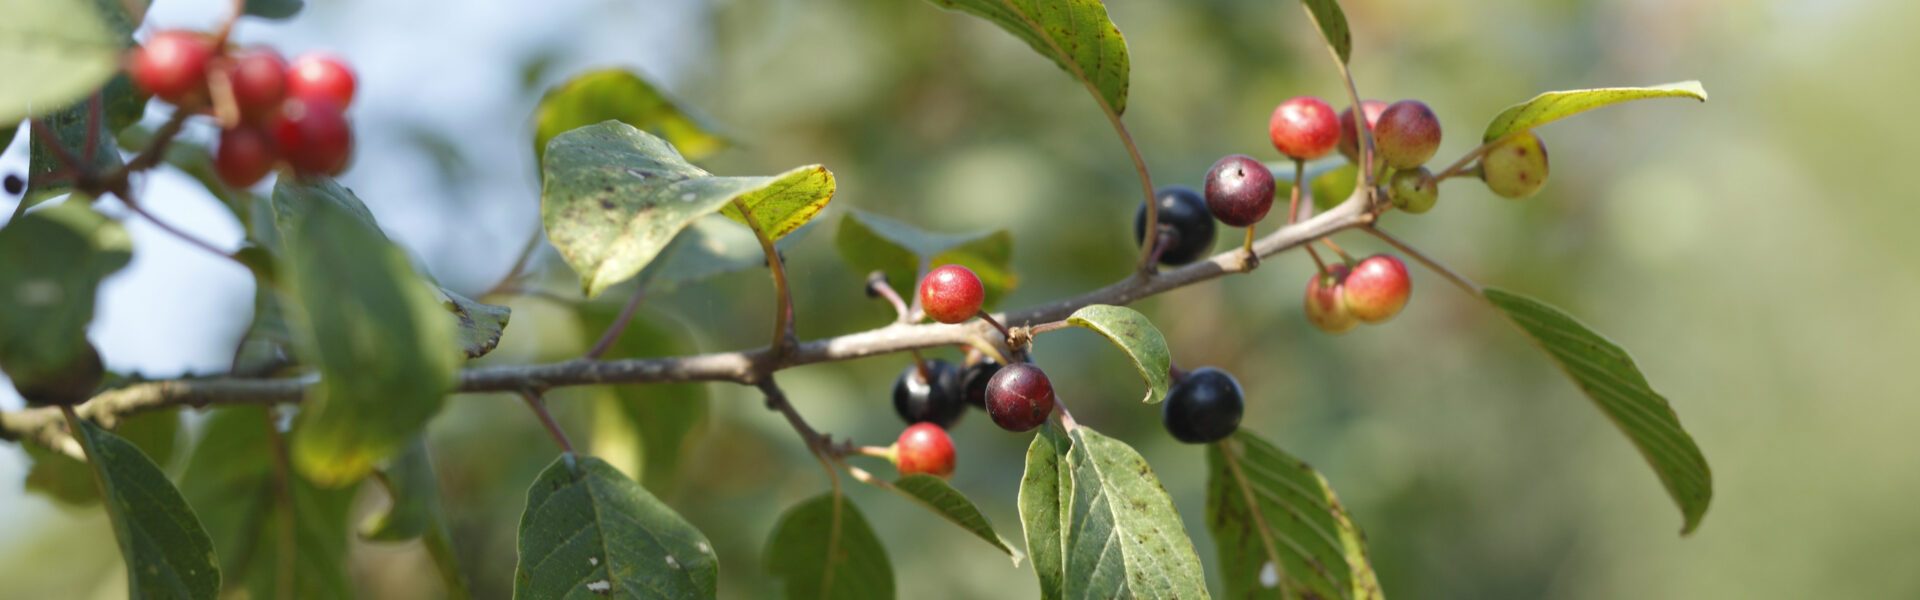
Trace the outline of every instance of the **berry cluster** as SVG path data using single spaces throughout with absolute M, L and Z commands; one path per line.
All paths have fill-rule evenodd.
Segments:
M 238 116 L 224 119 L 213 166 L 224 183 L 235 188 L 251 187 L 282 162 L 298 174 L 333 175 L 342 172 L 349 163 L 353 142 L 345 112 L 354 97 L 355 81 L 352 71 L 335 58 L 314 54 L 298 56 L 290 63 L 274 50 L 266 47 L 218 48 L 213 37 L 204 33 L 184 30 L 157 31 L 144 45 L 132 50 L 128 68 L 135 85 L 182 110 L 223 112 Z
M 1378 254 L 1367 258 L 1350 267 L 1345 264 L 1333 264 L 1310 279 L 1304 299 L 1306 316 L 1313 325 L 1328 333 L 1339 334 L 1352 330 L 1362 322 L 1371 323 L 1383 322 L 1398 314 L 1410 297 L 1411 281 L 1404 263 L 1392 255 Z

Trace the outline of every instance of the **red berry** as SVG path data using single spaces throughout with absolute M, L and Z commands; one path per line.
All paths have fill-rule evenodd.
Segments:
M 1362 260 L 1345 279 L 1343 296 L 1348 309 L 1356 318 L 1369 323 L 1382 322 L 1396 315 L 1406 304 L 1410 296 L 1411 284 L 1408 272 L 1403 262 L 1391 255 L 1381 254 Z
M 949 436 L 942 428 L 932 423 L 923 422 L 909 426 L 901 434 L 895 444 L 896 464 L 901 475 L 928 474 L 947 479 L 953 474 L 956 464 L 955 451 Z
M 919 295 L 923 310 L 930 317 L 939 322 L 952 324 L 967 321 L 979 312 L 984 301 L 984 288 L 978 277 L 968 268 L 954 263 L 933 269 L 920 284 Z
M 1272 206 L 1276 186 L 1270 171 L 1259 161 L 1243 155 L 1231 155 L 1218 160 L 1208 172 L 1204 181 L 1203 192 L 1209 212 L 1217 219 L 1230 226 L 1249 227 L 1263 219 Z
M 1359 324 L 1359 320 L 1350 311 L 1345 300 L 1343 284 L 1350 270 L 1344 264 L 1329 265 L 1325 273 L 1316 272 L 1310 281 L 1305 294 L 1305 313 L 1309 321 L 1318 328 L 1328 333 L 1339 334 L 1352 330 Z
M 1348 107 L 1340 114 L 1340 137 L 1338 146 L 1339 152 L 1352 162 L 1358 163 L 1359 159 L 1359 147 L 1358 132 L 1352 106 Z M 1371 130 L 1376 128 L 1378 119 L 1387 107 L 1387 103 L 1377 100 L 1366 100 L 1361 102 L 1362 109 L 1365 114 L 1367 127 Z
M 1396 169 L 1409 169 L 1421 166 L 1437 152 L 1442 136 L 1441 126 L 1437 117 L 1427 105 L 1417 100 L 1402 100 L 1391 105 L 1381 112 L 1375 125 L 1375 137 L 1378 155 L 1389 166 Z
M 204 102 L 206 98 L 206 72 L 208 64 L 216 52 L 211 39 L 204 34 L 182 30 L 167 30 L 154 33 L 144 46 L 136 48 L 132 53 L 129 66 L 130 75 L 138 87 L 168 102 L 181 106 L 187 106 Z
M 1311 160 L 1324 156 L 1333 150 L 1340 138 L 1338 119 L 1328 103 L 1316 96 L 1301 96 L 1284 101 L 1274 110 L 1269 123 L 1269 132 L 1272 143 L 1282 154 L 1297 160 Z
M 296 97 L 286 100 L 272 124 L 273 137 L 281 153 L 296 171 L 302 174 L 335 175 L 343 171 L 351 156 L 352 144 L 351 131 L 341 106 L 330 99 L 322 97 Z
M 1054 409 L 1055 395 L 1049 379 L 1038 367 L 1029 363 L 1015 363 L 1000 369 L 988 382 L 986 404 L 989 415 L 998 426 L 1009 431 L 1018 432 L 1030 431 L 1044 423 Z
M 287 90 L 290 97 L 328 97 L 344 108 L 350 105 L 355 91 L 355 78 L 353 72 L 340 61 L 330 56 L 310 53 L 296 57 L 287 72 Z
M 245 189 L 260 181 L 275 165 L 278 160 L 271 137 L 263 129 L 246 125 L 222 131 L 218 144 L 214 166 L 221 180 L 233 189 Z
M 225 63 L 225 73 L 230 83 L 235 101 L 244 119 L 250 122 L 263 122 L 271 118 L 287 95 L 287 76 L 288 64 L 277 51 L 266 47 L 250 47 L 233 53 Z

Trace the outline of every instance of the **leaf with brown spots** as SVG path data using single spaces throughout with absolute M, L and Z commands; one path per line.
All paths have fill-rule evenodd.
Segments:
M 631 278 L 653 261 L 681 231 L 701 216 L 718 212 L 740 199 L 757 224 L 773 238 L 788 233 L 816 214 L 831 198 L 835 189 L 832 173 L 817 165 L 801 167 L 772 177 L 720 177 L 690 164 L 665 140 L 615 120 L 563 132 L 552 140 L 543 161 L 544 175 L 541 212 L 548 238 L 565 260 L 581 277 L 586 296 L 597 296 L 607 288 Z
M 1309 466 L 1244 430 L 1207 448 L 1208 478 L 1207 525 L 1217 546 L 1220 573 L 1227 598 L 1317 598 L 1347 600 L 1378 600 L 1384 596 L 1368 559 L 1363 535 L 1339 502 L 1326 480 Z
M 1030 448 L 1019 501 L 1030 554 L 1041 584 L 1041 598 L 1209 598 L 1198 557 L 1170 497 L 1141 456 L 1124 443 L 1082 426 L 1063 435 L 1050 426 L 1038 435 Z
M 1130 60 L 1124 36 L 1110 20 L 1103 4 L 1096 0 L 929 0 L 943 9 L 965 12 L 994 23 L 1028 44 L 1037 52 L 1053 61 L 1091 91 L 1104 110 L 1116 118 L 1126 110 L 1130 71 Z
M 1125 351 L 1149 386 L 1144 402 L 1157 402 L 1165 398 L 1171 385 L 1170 375 L 1171 357 L 1163 336 L 1143 314 L 1128 308 L 1109 305 L 1090 305 L 1074 312 L 1067 320 L 1070 325 L 1087 328 L 1098 332 Z
M 514 599 L 576 598 L 596 596 L 629 599 L 647 598 L 708 599 L 716 597 L 718 561 L 705 535 L 633 480 L 605 462 L 589 456 L 563 454 L 548 466 L 529 489 L 525 510 L 520 521 Z

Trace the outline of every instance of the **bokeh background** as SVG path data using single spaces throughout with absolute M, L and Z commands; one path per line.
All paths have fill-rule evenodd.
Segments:
M 1250 397 L 1244 426 L 1319 467 L 1366 532 L 1384 591 L 1392 598 L 1920 598 L 1920 383 L 1913 376 L 1920 319 L 1920 242 L 1908 232 L 1920 213 L 1904 170 L 1920 159 L 1920 121 L 1902 99 L 1920 91 L 1920 73 L 1899 57 L 1920 56 L 1920 5 L 1904 2 L 1683 0 L 1596 2 L 1348 0 L 1357 83 L 1367 97 L 1424 99 L 1448 127 L 1439 160 L 1460 155 L 1495 111 L 1544 90 L 1702 79 L 1713 101 L 1657 100 L 1609 108 L 1544 127 L 1555 175 L 1537 198 L 1501 200 L 1470 179 L 1448 183 L 1432 214 L 1389 214 L 1383 226 L 1483 283 L 1521 291 L 1563 307 L 1632 351 L 1704 450 L 1715 472 L 1716 498 L 1699 531 L 1682 539 L 1679 515 L 1634 449 L 1517 331 L 1431 273 L 1415 270 L 1415 301 L 1393 322 L 1333 338 L 1310 328 L 1298 310 L 1311 263 L 1297 253 L 1271 259 L 1257 272 L 1143 301 L 1184 366 L 1217 365 L 1236 373 Z M 840 193 L 806 240 L 788 252 L 805 339 L 886 323 L 890 310 L 865 298 L 830 242 L 843 210 L 856 207 L 945 231 L 1010 228 L 1022 285 L 1002 305 L 1020 307 L 1084 291 L 1124 276 L 1135 252 L 1127 231 L 1140 192 L 1124 151 L 1083 89 L 1004 31 L 924 2 L 884 0 L 552 0 L 540 3 L 317 1 L 292 22 L 245 21 L 236 37 L 286 50 L 330 49 L 359 67 L 358 162 L 343 179 L 365 199 L 386 229 L 449 288 L 477 294 L 494 285 L 538 223 L 530 114 L 544 88 L 590 68 L 621 66 L 643 73 L 739 143 L 704 163 L 719 174 L 766 174 L 817 161 L 837 173 Z M 1195 184 L 1210 163 L 1231 152 L 1275 160 L 1263 124 L 1276 102 L 1299 93 L 1344 98 L 1325 50 L 1294 2 L 1111 2 L 1133 59 L 1129 123 L 1158 184 Z M 783 507 L 826 490 L 827 480 L 782 421 L 748 388 L 707 385 L 713 410 L 673 486 L 656 490 L 714 541 L 726 599 L 773 597 L 761 549 Z M 130 219 L 136 259 L 106 284 L 92 335 L 113 370 L 157 376 L 220 371 L 249 317 L 253 288 L 246 273 Z M 507 598 L 525 486 L 554 451 L 516 398 L 480 395 L 454 399 L 429 430 L 458 553 L 480 598 Z M 22 490 L 29 458 L 9 444 L 0 452 L 0 598 L 111 598 L 124 594 L 124 574 L 101 511 L 67 508 Z M 1167 437 L 1123 358 L 1090 332 L 1043 336 L 1038 358 L 1082 421 L 1137 446 L 1170 489 L 1205 564 L 1214 553 L 1204 527 L 1204 454 Z M 1009 598 L 1035 595 L 1033 574 L 959 530 L 881 490 L 851 488 L 890 552 L 902 598 Z M 781 381 L 816 427 L 882 445 L 900 429 L 886 397 L 902 355 L 786 371 Z M 763 275 L 743 272 L 648 301 L 642 318 L 705 351 L 762 345 L 771 295 Z M 1020 538 L 1014 503 L 1026 441 L 972 415 L 955 430 L 962 465 L 954 480 L 1010 538 Z M 442 592 L 419 545 L 354 542 L 350 563 L 362 598 L 431 598 Z M 564 304 L 521 297 L 496 363 L 560 360 L 590 342 Z M 238 244 L 240 228 L 217 202 L 178 173 L 158 172 L 143 183 L 151 209 L 223 244 Z M 222 0 L 156 0 L 147 26 L 211 26 Z M 543 247 L 537 286 L 570 295 L 578 280 Z M 575 438 L 591 437 L 590 410 L 555 400 Z M 25 171 L 24 135 L 0 159 L 5 172 Z M 1383 248 L 1361 234 L 1338 238 L 1363 253 Z M 385 498 L 367 488 L 355 514 L 376 510 Z M 20 407 L 9 386 L 0 386 L 0 408 Z

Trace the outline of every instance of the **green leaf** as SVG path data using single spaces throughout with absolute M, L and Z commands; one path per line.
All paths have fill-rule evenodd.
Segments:
M 0 367 L 30 402 L 53 401 L 52 397 L 37 399 L 41 390 L 54 396 L 86 395 L 98 382 L 99 357 L 84 334 L 94 312 L 96 290 L 101 280 L 126 265 L 131 257 L 131 240 L 122 226 L 92 210 L 84 199 L 73 199 L 60 205 L 28 213 L 0 227 Z
M 1342 9 L 1336 0 L 1302 0 L 1307 12 L 1326 42 L 1343 65 L 1350 61 L 1352 42 L 1352 35 Z
M 1346 200 L 1355 188 L 1358 177 L 1357 165 L 1348 164 L 1327 172 L 1313 179 L 1310 185 L 1316 210 L 1326 210 L 1338 205 Z
M 305 0 L 245 0 L 244 12 L 248 15 L 270 19 L 287 19 L 299 13 L 304 8 Z
M 696 383 L 600 386 L 595 389 L 592 453 L 639 479 L 651 492 L 664 495 L 674 488 L 685 451 L 699 432 L 710 409 L 705 384 Z M 691 333 L 637 313 L 603 359 L 645 358 L 680 355 L 693 351 L 692 345 L 683 342 Z M 619 308 L 590 304 L 581 311 L 581 330 L 594 340 L 614 322 Z
M 783 175 L 778 183 L 738 195 L 734 202 L 724 205 L 720 211 L 722 215 L 764 233 L 772 240 L 778 240 L 805 224 L 821 211 L 830 200 L 835 191 L 835 181 L 831 172 L 819 165 L 797 169 Z
M 64 453 L 47 449 L 37 444 L 22 444 L 21 448 L 25 451 L 32 463 L 25 480 L 25 490 L 74 506 L 88 506 L 99 502 L 99 491 L 93 480 L 92 468 L 89 464 Z M 169 465 L 174 454 L 181 423 L 181 415 L 179 409 L 167 409 L 136 414 L 121 418 L 114 433 L 132 443 L 164 470 Z
M 23 118 L 44 115 L 55 109 L 84 98 L 102 86 L 118 70 L 126 34 L 116 35 L 104 14 L 86 0 L 0 0 L 0 13 L 8 16 L 0 22 L 0 70 L 18 84 L 0 86 L 0 122 L 17 123 Z
M 1171 500 L 1143 458 L 1128 445 L 1081 426 L 1064 435 L 1050 427 L 1037 436 L 1029 449 L 1019 502 L 1029 550 L 1040 582 L 1042 598 L 1145 597 L 1208 598 L 1200 564 Z
M 714 598 L 719 565 L 705 536 L 666 505 L 607 463 L 592 457 L 563 454 L 542 472 L 529 489 L 526 508 L 520 523 L 518 542 L 519 559 L 515 579 L 514 598 Z
M 1632 442 L 1653 469 L 1683 514 L 1683 535 L 1695 530 L 1709 505 L 1712 494 L 1712 475 L 1706 460 L 1690 435 L 1684 429 L 1666 399 L 1652 389 L 1627 352 L 1560 310 L 1528 297 L 1489 287 L 1483 291 L 1486 298 L 1556 362 L 1561 369 Z
M 282 487 L 277 462 L 285 448 L 275 444 L 272 416 L 263 406 L 234 406 L 214 410 L 205 422 L 198 446 L 192 451 L 180 487 L 189 504 L 200 507 L 229 592 L 244 590 L 253 598 L 352 598 L 354 588 L 346 572 L 350 508 L 358 486 L 326 490 L 292 471 Z M 280 579 L 283 566 L 291 580 Z
M 1653 98 L 1674 97 L 1692 98 L 1705 103 L 1709 97 L 1699 81 L 1695 80 L 1648 87 L 1607 88 L 1545 92 L 1527 101 L 1509 107 L 1494 117 L 1483 136 L 1483 142 L 1492 142 L 1502 137 L 1527 131 L 1549 122 L 1592 109 L 1628 101 Z
M 840 600 L 891 599 L 895 597 L 895 582 L 886 551 L 857 507 L 842 497 L 828 493 L 797 504 L 782 516 L 766 549 L 766 563 L 770 572 L 784 580 L 785 597 L 789 600 Z
M 986 292 L 984 306 L 990 309 L 1019 283 L 1011 268 L 1012 235 L 1008 229 L 985 230 L 961 234 L 928 232 L 894 219 L 856 209 L 848 212 L 841 221 L 836 237 L 836 245 L 845 261 L 858 272 L 883 271 L 896 291 L 909 299 L 914 292 L 921 262 L 926 261 L 929 269 L 946 264 L 959 264 L 973 270 L 981 280 Z
M 897 479 L 890 489 L 912 500 L 945 519 L 961 527 L 1009 555 L 1016 567 L 1025 556 L 994 530 L 991 524 L 972 502 L 942 479 L 929 474 L 916 474 Z
M 510 319 L 510 308 L 482 303 L 443 288 L 433 287 L 434 291 L 438 294 L 442 307 L 456 318 L 456 335 L 462 350 L 467 358 L 477 358 L 490 352 L 497 346 L 501 336 Z
M 1118 28 L 1110 21 L 1104 5 L 1097 0 L 928 0 L 941 8 L 968 13 L 994 23 L 1028 44 L 1038 53 L 1052 60 L 1065 71 L 1086 86 L 1107 113 L 1117 116 L 1125 113 L 1129 84 L 1129 57 L 1125 40 Z
M 251 227 L 250 235 L 262 242 L 263 249 L 271 253 L 278 253 L 283 239 L 291 236 L 293 231 L 307 221 L 316 206 L 333 206 L 359 222 L 384 242 L 388 241 L 367 206 L 351 191 L 330 178 L 312 177 L 282 177 L 277 182 L 269 205 L 274 231 L 264 231 L 259 226 Z M 455 328 L 448 338 L 458 344 L 468 358 L 480 357 L 493 350 L 510 319 L 510 308 L 482 303 L 436 285 L 430 287 L 444 310 L 451 315 Z
M 533 142 L 537 165 L 541 163 L 551 139 L 569 130 L 612 120 L 620 121 L 663 138 L 690 160 L 698 160 L 727 147 L 730 142 L 712 132 L 703 119 L 680 106 L 639 75 L 623 69 L 606 69 L 584 73 L 549 89 L 534 112 L 536 129 Z
M 310 390 L 295 421 L 292 458 L 304 475 L 323 485 L 335 487 L 359 480 L 379 461 L 397 452 L 438 410 L 452 386 L 460 355 L 445 342 L 454 338 L 453 328 L 434 293 L 414 274 L 405 256 L 382 235 L 350 212 L 332 203 L 316 201 L 286 238 L 287 250 L 278 269 L 285 283 L 298 356 L 319 369 L 322 380 Z
M 1349 600 L 1378 600 L 1383 595 L 1366 553 L 1364 537 L 1323 477 L 1311 467 L 1243 429 L 1232 437 L 1207 447 L 1208 479 L 1207 524 L 1217 546 L 1225 597 L 1238 598 L 1319 598 Z
M 585 292 L 590 298 L 642 271 L 681 230 L 698 218 L 721 210 L 736 199 L 767 207 L 753 213 L 771 237 L 784 233 L 817 210 L 833 195 L 833 176 L 819 165 L 802 167 L 771 177 L 718 177 L 689 164 L 666 141 L 621 122 L 610 121 L 566 132 L 554 138 L 543 161 L 542 217 L 549 239 L 569 265 L 581 275 Z M 799 208 L 791 214 L 780 211 Z
M 186 501 L 157 465 L 133 444 L 85 420 L 77 420 L 77 436 L 92 463 L 103 497 L 110 499 L 104 503 L 126 563 L 130 598 L 213 599 L 218 595 L 221 576 L 210 537 Z
M 659 296 L 707 279 L 735 272 L 767 267 L 765 253 L 750 229 L 723 217 L 711 216 L 697 219 L 672 240 L 657 258 L 638 274 L 638 280 L 651 296 Z M 784 252 L 805 237 L 811 228 L 804 227 L 776 241 L 776 251 Z
M 1166 397 L 1170 386 L 1171 357 L 1164 338 L 1154 325 L 1142 314 L 1129 308 L 1109 305 L 1090 305 L 1076 311 L 1066 319 L 1068 324 L 1096 331 L 1121 348 L 1133 362 L 1150 389 L 1143 401 L 1151 403 L 1160 401 Z
M 401 541 L 420 537 L 437 517 L 439 502 L 438 487 L 423 435 L 415 435 L 399 454 L 393 457 L 386 468 L 379 470 L 379 478 L 391 502 L 387 510 L 372 514 L 362 521 L 359 531 L 363 538 L 376 541 Z

